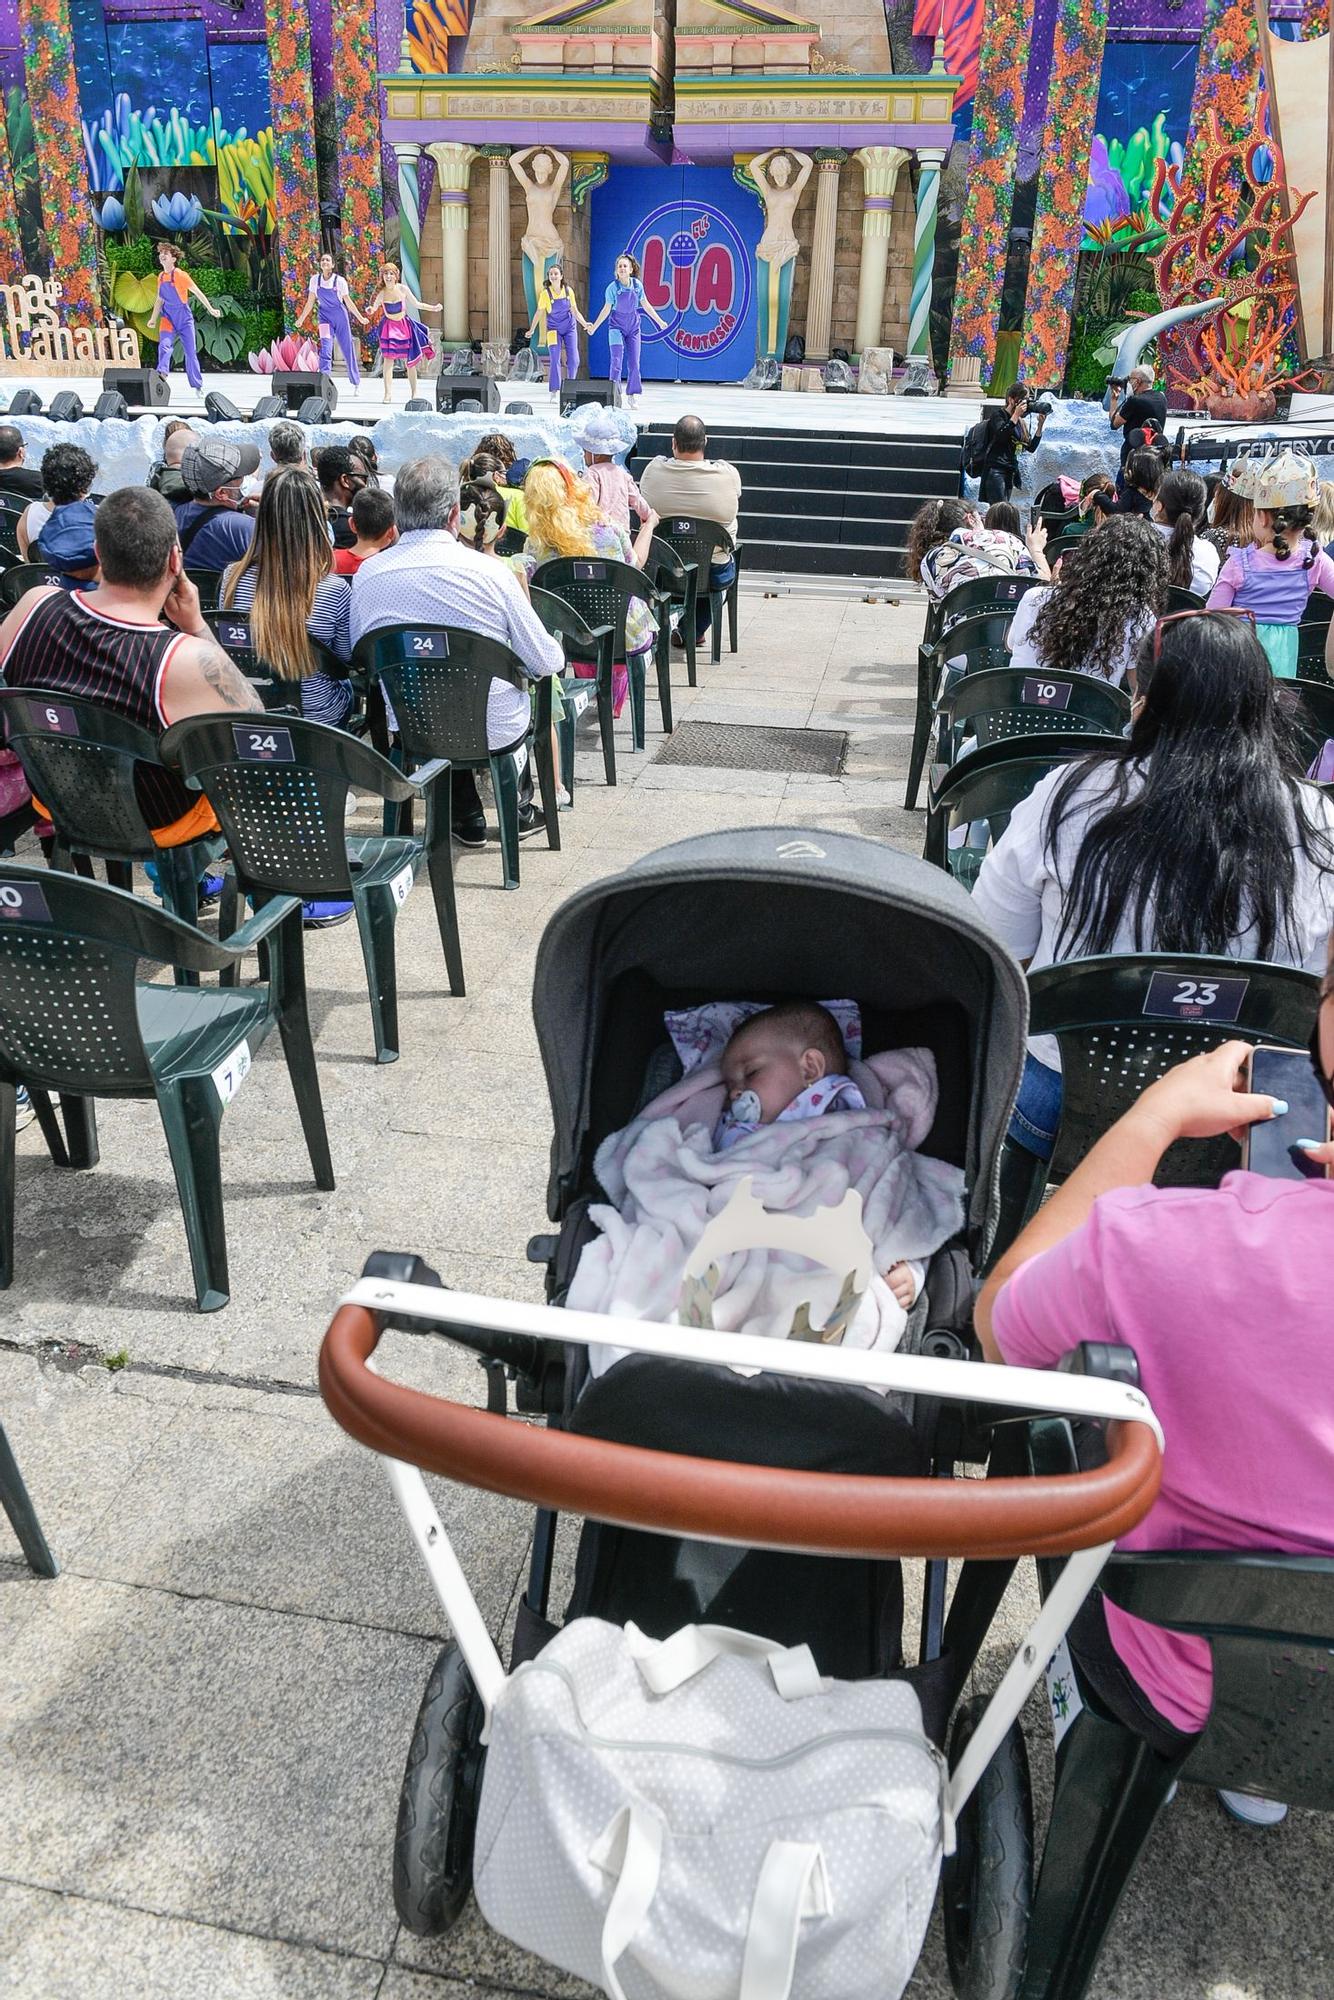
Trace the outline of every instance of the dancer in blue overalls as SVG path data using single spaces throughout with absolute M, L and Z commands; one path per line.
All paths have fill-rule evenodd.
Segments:
M 353 335 L 349 315 L 362 327 L 368 323 L 352 301 L 346 280 L 336 273 L 334 258 L 327 252 L 321 256 L 318 272 L 309 279 L 307 301 L 293 324 L 298 330 L 312 311 L 318 309 L 319 366 L 322 373 L 330 373 L 332 366 L 333 346 L 335 339 L 345 361 L 349 384 L 355 388 L 361 380 L 357 343 Z
M 587 328 L 590 337 L 609 316 L 610 380 L 619 384 L 624 359 L 627 375 L 628 400 L 632 407 L 637 406 L 642 389 L 640 362 L 642 339 L 640 313 L 646 314 L 664 332 L 668 325 L 648 302 L 640 278 L 640 265 L 632 255 L 624 253 L 616 259 L 614 279 L 606 289 L 603 307 L 596 320 Z
M 197 353 L 194 316 L 187 302 L 191 295 L 197 298 L 214 319 L 222 315 L 197 285 L 178 265 L 177 253 L 173 245 L 163 242 L 157 245 L 161 273 L 156 299 L 149 317 L 149 328 L 160 324 L 157 372 L 165 378 L 170 374 L 176 340 L 180 339 L 188 384 L 197 391 L 202 388 L 202 376 Z
M 545 338 L 548 351 L 550 393 L 559 395 L 563 371 L 566 380 L 578 376 L 579 357 L 576 322 L 586 328 L 588 324 L 579 311 L 574 295 L 564 280 L 563 267 L 554 261 L 547 269 L 538 296 L 536 309 L 525 337 L 530 340 L 541 322 L 545 319 Z

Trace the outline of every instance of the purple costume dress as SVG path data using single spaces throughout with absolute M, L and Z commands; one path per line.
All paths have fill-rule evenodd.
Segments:
M 624 288 L 614 279 L 606 288 L 605 301 L 611 308 L 609 330 L 609 371 L 612 382 L 620 382 L 624 355 L 628 379 L 627 386 L 629 395 L 638 396 L 642 390 L 640 366 L 641 354 L 641 310 L 644 294 L 642 283 L 637 278 Z
M 408 315 L 405 303 L 401 301 L 393 303 L 386 302 L 377 332 L 380 353 L 383 359 L 400 360 L 413 367 L 422 358 L 430 359 L 434 352 L 425 326 Z
M 329 373 L 332 367 L 333 344 L 336 339 L 346 365 L 349 384 L 356 387 L 361 380 L 356 342 L 340 286 L 346 282 L 337 278 L 328 285 L 320 275 L 311 280 L 316 303 L 319 338 L 319 365 L 322 373 Z
M 165 378 L 170 373 L 176 340 L 180 338 L 188 384 L 197 391 L 202 388 L 202 376 L 197 353 L 195 324 L 193 314 L 178 291 L 172 278 L 163 273 L 160 279 L 157 298 L 160 310 L 160 328 L 157 372 Z
M 550 297 L 547 315 L 549 367 L 549 389 L 557 393 L 561 386 L 561 360 L 563 354 L 566 375 L 571 378 L 578 376 L 579 362 L 577 336 L 570 297 L 566 292 L 556 297 Z

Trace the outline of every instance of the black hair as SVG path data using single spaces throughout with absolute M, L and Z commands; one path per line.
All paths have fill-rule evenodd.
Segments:
M 393 525 L 395 520 L 392 494 L 386 489 L 376 486 L 366 486 L 354 496 L 349 512 L 352 526 L 359 537 L 370 540 L 377 540 L 384 536 Z
M 40 467 L 44 497 L 54 506 L 64 505 L 85 497 L 90 490 L 96 475 L 96 466 L 89 453 L 80 447 L 70 444 L 57 444 L 46 451 Z
M 24 448 L 24 440 L 21 432 L 14 425 L 0 425 L 0 465 L 8 465 L 17 459 Z
M 313 466 L 321 487 L 326 496 L 331 495 L 339 480 L 344 477 L 365 476 L 365 466 L 344 445 L 332 444 L 317 450 L 313 456 Z
M 1270 513 L 1274 554 L 1279 561 L 1287 561 L 1293 552 L 1288 537 L 1293 534 L 1304 537 L 1309 544 L 1303 567 L 1310 569 L 1318 552 L 1318 544 L 1311 530 L 1315 511 L 1307 505 L 1295 505 L 1265 511 Z
M 983 524 L 987 529 L 1010 534 L 1022 540 L 1023 536 L 1022 520 L 1018 509 L 1011 501 L 993 502 L 988 508 L 983 518 Z
M 696 415 L 684 415 L 677 420 L 673 429 L 673 443 L 679 451 L 690 453 L 702 452 L 707 447 L 707 433 L 703 421 Z
M 145 590 L 162 581 L 177 537 L 175 517 L 170 505 L 159 493 L 143 487 L 124 487 L 102 499 L 94 514 L 93 531 L 104 583 Z
M 1128 456 L 1124 471 L 1124 478 L 1126 485 L 1149 496 L 1156 496 L 1163 479 L 1164 468 L 1162 460 L 1156 451 L 1142 447 L 1134 450 Z
M 1158 491 L 1157 500 L 1165 521 L 1172 529 L 1168 545 L 1169 581 L 1176 586 L 1189 589 L 1192 583 L 1195 538 L 1205 525 L 1206 495 L 1203 480 L 1194 472 L 1183 468 L 1167 473 Z
M 1114 515 L 1095 533 L 1083 535 L 1062 558 L 1056 581 L 1039 610 L 1033 626 L 1033 640 L 1040 664 L 1045 668 L 1113 678 L 1124 656 L 1128 635 L 1148 614 L 1161 615 L 1167 602 L 1168 567 L 1165 543 L 1149 524 L 1136 516 Z
M 1103 780 L 1100 802 L 1082 837 L 1066 891 L 1057 949 L 1060 957 L 1111 952 L 1123 924 L 1129 922 L 1135 950 L 1222 956 L 1234 950 L 1243 931 L 1255 929 L 1254 959 L 1270 960 L 1280 945 L 1300 956 L 1292 921 L 1296 874 L 1294 847 L 1326 869 L 1334 862 L 1334 842 L 1312 819 L 1300 775 L 1301 761 L 1267 657 L 1250 620 L 1228 614 L 1204 614 L 1174 621 L 1161 634 L 1161 658 L 1154 662 L 1152 638 L 1141 646 L 1136 682 L 1145 702 L 1126 742 L 1073 764 L 1054 790 L 1045 838 L 1050 855 L 1064 821 L 1087 810 L 1087 780 Z M 1142 772 L 1142 782 L 1132 790 L 1131 770 Z

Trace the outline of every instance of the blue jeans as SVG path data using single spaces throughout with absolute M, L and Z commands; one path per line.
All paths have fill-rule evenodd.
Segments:
M 1026 1150 L 1045 1162 L 1050 1160 L 1060 1120 L 1062 1101 L 1062 1075 L 1026 1053 L 1025 1064 L 1014 1112 L 1008 1129 L 1009 1137 Z
M 726 590 L 736 579 L 737 571 L 735 559 L 730 557 L 725 564 L 710 566 L 708 587 L 705 588 L 702 578 L 698 588 L 696 618 L 696 638 L 701 640 L 708 630 L 710 623 L 710 607 L 709 590 L 716 589 Z

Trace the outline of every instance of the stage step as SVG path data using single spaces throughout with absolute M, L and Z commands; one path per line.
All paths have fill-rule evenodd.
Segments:
M 743 478 L 739 525 L 748 564 L 780 573 L 822 573 L 883 578 L 902 576 L 909 523 L 924 500 L 959 494 L 963 438 L 768 430 L 720 426 L 709 431 L 709 455 L 735 463 Z M 657 422 L 644 427 L 630 465 L 637 474 L 656 454 L 671 455 L 671 427 Z

